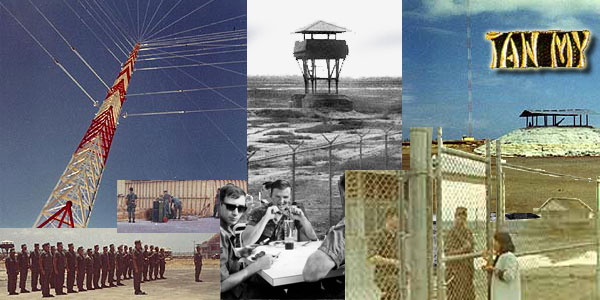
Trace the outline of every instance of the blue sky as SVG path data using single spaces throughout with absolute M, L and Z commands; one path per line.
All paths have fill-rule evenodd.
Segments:
M 28 227 L 32 225 L 97 111 L 90 101 L 4 9 L 0 7 L 0 36 L 3 42 L 0 48 L 0 97 L 2 105 L 0 113 L 0 227 Z M 121 118 L 113 142 L 89 227 L 114 227 L 116 220 L 116 180 L 124 179 L 246 179 L 246 113 L 242 110 L 218 112 Z M 178 36 L 218 33 L 246 28 L 246 1 L 161 1 L 135 0 L 123 1 L 109 0 L 100 2 L 129 36 L 135 36 L 144 23 L 153 27 L 154 38 L 204 25 L 211 25 Z M 246 58 L 246 51 L 228 53 L 189 57 L 206 63 L 240 61 L 244 63 L 218 65 L 231 71 L 213 67 L 189 67 L 182 69 L 209 87 L 239 85 L 243 87 L 175 94 L 128 97 L 121 112 L 137 113 L 246 107 L 246 76 Z M 45 1 L 33 0 L 36 4 L 103 79 L 111 86 L 120 69 L 120 64 L 68 7 L 64 1 Z M 1 1 L 65 67 L 97 101 L 102 102 L 107 90 L 52 29 L 29 1 Z M 128 94 L 170 90 L 202 88 L 202 84 L 173 69 L 141 70 L 133 72 Z M 117 44 L 126 40 L 113 27 L 111 31 L 116 44 L 76 1 L 67 1 L 122 62 L 128 57 L 118 49 Z M 168 60 L 138 61 L 135 68 L 161 66 L 195 64 L 182 58 Z M 84 5 L 95 7 L 91 14 L 102 14 L 93 1 L 84 1 Z M 247 43 L 243 40 L 222 42 L 241 45 Z M 167 48 L 163 51 L 174 51 L 182 48 Z M 140 56 L 148 54 L 152 51 L 140 51 Z M 150 24 L 154 11 L 157 15 Z
M 600 54 L 595 47 L 595 34 L 600 33 L 599 15 L 600 2 L 586 0 L 577 2 L 554 0 L 530 1 L 500 1 L 482 0 L 471 2 L 471 11 L 474 136 L 479 139 L 496 138 L 513 130 L 524 126 L 524 121 L 517 116 L 525 109 L 548 109 L 579 108 L 590 109 L 600 112 L 597 96 L 600 77 L 597 66 L 600 61 Z M 410 126 L 443 126 L 445 139 L 458 139 L 467 132 L 468 115 L 466 26 L 466 16 L 465 1 L 441 0 L 403 0 L 403 135 L 408 138 Z M 591 30 L 592 41 L 586 52 L 587 69 L 580 71 L 534 71 L 500 72 L 489 68 L 491 60 L 491 42 L 485 39 L 485 34 L 492 31 L 535 30 L 547 30 L 551 29 L 570 30 Z M 590 122 L 597 127 L 600 120 L 597 116 L 590 116 Z

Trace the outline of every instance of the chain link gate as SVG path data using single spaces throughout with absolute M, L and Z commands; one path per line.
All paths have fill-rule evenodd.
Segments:
M 346 229 L 347 249 L 346 295 L 346 299 L 377 299 L 393 300 L 406 299 L 406 279 L 405 272 L 400 271 L 407 269 L 402 267 L 406 217 L 404 193 L 404 173 L 400 171 L 356 171 L 346 171 L 346 212 L 348 225 Z
M 434 208 L 436 215 L 436 254 L 437 266 L 436 270 L 437 280 L 437 299 L 444 300 L 481 300 L 488 299 L 488 274 L 479 267 L 485 263 L 481 256 L 484 249 L 491 249 L 491 226 L 490 222 L 491 190 L 491 159 L 489 144 L 487 141 L 487 155 L 483 157 L 454 149 L 444 147 L 440 128 L 438 134 L 438 153 L 435 160 L 435 174 L 436 194 Z

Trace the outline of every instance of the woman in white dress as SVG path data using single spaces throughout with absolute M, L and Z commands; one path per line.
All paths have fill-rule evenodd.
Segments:
M 491 283 L 491 300 L 521 300 L 521 283 L 517 258 L 514 254 L 515 248 L 511 238 L 509 234 L 505 232 L 496 232 L 494 235 L 494 252 L 495 258 L 493 262 L 487 261 L 487 252 L 483 256 L 487 263 L 483 268 L 492 274 Z

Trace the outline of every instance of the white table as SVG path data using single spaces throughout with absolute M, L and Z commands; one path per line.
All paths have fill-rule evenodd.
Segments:
M 262 270 L 257 273 L 272 286 L 278 286 L 302 282 L 304 282 L 302 272 L 305 264 L 311 254 L 315 252 L 322 243 L 322 241 L 306 242 L 296 242 L 293 250 L 286 250 L 284 246 L 259 246 L 253 252 L 252 256 L 264 250 L 265 254 L 278 255 L 270 269 Z M 344 276 L 345 268 L 331 270 L 325 278 L 333 277 Z

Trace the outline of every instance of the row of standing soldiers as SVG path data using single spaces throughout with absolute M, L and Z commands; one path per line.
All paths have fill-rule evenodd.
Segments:
M 64 251 L 62 243 L 58 242 L 55 248 L 48 243 L 43 244 L 43 252 L 39 248 L 39 244 L 34 244 L 34 250 L 28 253 L 26 244 L 21 245 L 21 251 L 15 256 L 15 250 L 11 249 L 5 263 L 8 276 L 8 295 L 17 295 L 17 277 L 19 276 L 20 293 L 30 293 L 26 288 L 26 283 L 29 270 L 31 270 L 31 291 L 42 291 L 43 297 L 54 297 L 50 293 L 50 288 L 55 289 L 55 295 L 64 295 L 65 277 L 67 293 L 77 293 L 74 288 L 76 282 L 78 292 L 119 286 L 123 286 L 120 279 L 129 279 L 134 278 L 134 286 L 136 294 L 141 294 L 139 283 L 152 280 L 165 279 L 164 275 L 166 262 L 164 249 L 152 245 L 148 251 L 148 244 L 142 250 L 140 242 L 139 250 L 123 245 L 118 246 L 118 252 L 113 244 L 103 247 L 103 252 L 99 252 L 99 245 L 94 245 L 94 251 L 89 247 L 85 253 L 83 247 L 79 247 L 75 252 L 73 244 L 68 244 L 68 250 Z M 139 282 L 136 283 L 134 271 L 139 268 Z M 41 284 L 41 289 L 38 288 L 38 280 Z

